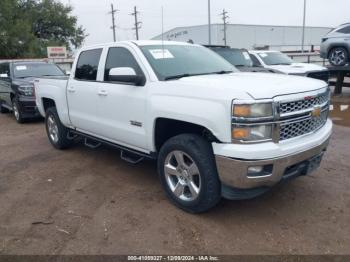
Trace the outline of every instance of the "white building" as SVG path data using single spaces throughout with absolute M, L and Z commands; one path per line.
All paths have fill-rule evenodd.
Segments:
M 227 45 L 238 48 L 254 49 L 258 48 L 271 49 L 285 51 L 296 51 L 301 50 L 302 34 L 302 26 L 280 26 L 258 25 L 228 24 L 227 27 Z M 198 26 L 178 27 L 164 33 L 163 40 L 184 41 L 186 42 L 191 40 L 195 43 L 202 44 L 208 44 L 208 25 L 200 25 Z M 331 28 L 321 27 L 305 27 L 305 50 L 311 50 L 311 46 L 314 46 L 315 50 L 318 50 L 323 36 L 331 30 Z M 224 45 L 223 37 L 224 39 L 223 24 L 212 24 L 211 28 L 211 45 Z M 162 34 L 153 38 L 158 40 L 162 39 Z

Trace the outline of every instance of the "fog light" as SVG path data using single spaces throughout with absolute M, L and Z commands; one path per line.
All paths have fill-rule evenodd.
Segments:
M 247 177 L 250 178 L 254 178 L 270 176 L 272 175 L 273 165 L 271 164 L 267 165 L 257 166 L 252 166 L 248 167 L 247 174 L 248 172 Z
M 248 172 L 249 174 L 256 173 L 261 173 L 263 170 L 263 166 L 253 166 L 248 168 Z

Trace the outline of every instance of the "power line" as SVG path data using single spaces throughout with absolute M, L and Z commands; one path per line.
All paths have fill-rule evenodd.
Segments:
M 111 28 L 113 32 L 113 39 L 115 43 L 116 41 L 116 32 L 115 17 L 115 13 L 120 10 L 114 9 L 114 7 L 112 3 L 111 6 L 111 12 L 108 13 L 112 15 L 112 24 Z
M 132 28 L 135 30 L 136 34 L 136 39 L 139 40 L 139 29 L 141 29 L 141 24 L 143 23 L 138 21 L 138 17 L 139 11 L 138 13 L 137 8 L 135 5 L 134 10 L 134 12 L 130 14 L 130 15 L 134 16 L 135 20 L 134 26 L 136 27 Z
M 227 44 L 227 27 L 228 21 L 226 20 L 230 17 L 227 15 L 228 13 L 224 8 L 223 11 L 221 14 L 218 14 L 222 16 L 223 24 L 224 29 L 223 27 L 224 36 L 223 39 L 225 47 Z

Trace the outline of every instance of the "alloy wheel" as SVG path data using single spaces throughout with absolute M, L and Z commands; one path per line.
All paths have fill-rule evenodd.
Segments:
M 201 176 L 198 167 L 194 161 L 189 155 L 181 151 L 177 150 L 169 153 L 165 160 L 164 168 L 164 172 L 167 184 L 174 195 L 178 198 L 184 201 L 192 201 L 196 199 L 199 195 L 201 188 Z
M 330 57 L 329 59 L 332 64 L 337 66 L 342 65 L 346 62 L 346 54 L 345 50 L 341 48 L 336 48 L 338 49 L 335 49 L 331 52 Z
M 59 139 L 58 135 L 59 133 L 57 124 L 53 116 L 51 114 L 48 118 L 47 122 L 48 132 L 51 140 L 55 143 L 57 143 Z
M 20 114 L 18 109 L 15 103 L 13 103 L 13 109 L 14 115 L 17 121 L 20 119 Z

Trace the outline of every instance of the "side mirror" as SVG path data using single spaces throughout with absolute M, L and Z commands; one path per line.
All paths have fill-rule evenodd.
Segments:
M 130 67 L 117 67 L 119 68 L 114 68 L 110 69 L 109 74 L 109 81 L 115 82 L 119 82 L 130 83 L 137 85 L 137 86 L 142 85 L 143 85 L 145 81 L 145 77 L 143 76 L 137 75 L 134 69 Z
M 3 73 L 5 74 L 0 74 L 0 78 L 8 78 L 9 77 L 7 73 Z
M 65 73 L 68 77 L 69 76 L 71 75 L 71 71 L 67 70 L 66 69 Z

